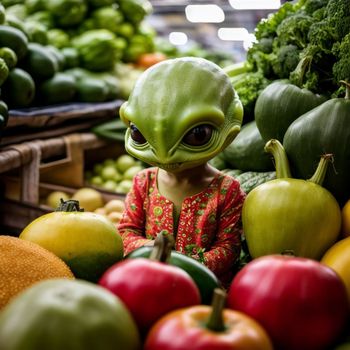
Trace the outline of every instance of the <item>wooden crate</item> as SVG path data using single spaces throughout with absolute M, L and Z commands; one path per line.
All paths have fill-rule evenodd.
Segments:
M 53 191 L 61 191 L 72 194 L 79 188 L 88 186 L 84 183 L 84 168 L 93 162 L 101 161 L 108 157 L 115 158 L 124 153 L 124 144 L 102 140 L 91 133 L 74 133 L 62 137 L 44 140 L 36 140 L 3 148 L 0 152 L 0 187 L 1 191 L 0 210 L 0 227 L 8 233 L 18 233 L 36 217 L 53 210 L 44 204 L 43 198 Z M 99 189 L 106 202 L 113 198 L 124 199 L 124 194 L 113 193 Z

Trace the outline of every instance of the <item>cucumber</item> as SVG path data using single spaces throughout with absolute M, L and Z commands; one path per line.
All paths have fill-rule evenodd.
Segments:
M 199 262 L 192 258 L 173 250 L 170 255 L 169 264 L 176 266 L 182 269 L 188 273 L 194 281 L 199 289 L 201 297 L 202 304 L 211 304 L 214 289 L 220 287 L 220 283 L 214 273 L 205 266 Z M 150 255 L 153 248 L 151 247 L 141 247 L 128 254 L 125 258 L 148 258 Z

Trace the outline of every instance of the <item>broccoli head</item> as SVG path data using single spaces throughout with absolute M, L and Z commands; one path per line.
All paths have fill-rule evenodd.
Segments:
M 311 16 L 315 13 L 314 12 L 322 8 L 325 8 L 327 5 L 329 0 L 306 0 L 304 4 L 303 9 L 305 12 L 307 14 Z
M 319 22 L 313 23 L 310 27 L 308 34 L 308 39 L 310 44 L 314 45 L 319 46 L 320 50 L 325 52 L 327 54 L 331 54 L 333 45 L 335 43 L 337 38 L 335 30 L 330 24 L 328 20 L 324 20 Z
M 283 46 L 277 50 L 272 60 L 272 68 L 277 77 L 282 79 L 289 78 L 290 72 L 294 70 L 298 64 L 300 59 L 300 50 L 297 46 L 293 45 L 287 45 Z
M 288 2 L 284 3 L 276 12 L 270 14 L 267 18 L 262 20 L 258 23 L 256 27 L 255 34 L 257 40 L 261 40 L 263 38 L 272 38 L 276 36 L 276 31 L 279 24 L 286 18 L 292 14 L 297 10 L 294 5 Z
M 334 87 L 331 68 L 334 62 L 335 56 L 326 54 L 318 45 L 310 44 L 301 52 L 301 58 L 295 70 L 291 73 L 289 78 L 292 83 L 302 88 L 306 88 L 316 93 L 321 93 L 327 95 L 331 94 L 334 90 Z
M 337 85 L 341 80 L 345 81 L 350 82 L 350 54 L 349 56 L 350 50 L 350 33 L 348 33 L 343 39 L 339 45 L 336 45 L 334 52 L 336 53 L 337 58 L 337 62 L 334 64 L 332 69 L 335 82 Z
M 277 34 L 279 42 L 283 45 L 288 45 L 290 44 L 295 45 L 301 49 L 307 46 L 308 40 L 308 34 L 310 26 L 314 23 L 314 19 L 310 16 L 301 12 L 299 12 L 286 18 L 278 25 L 277 30 Z
M 247 72 L 247 73 L 242 74 L 242 78 L 232 84 L 238 95 L 243 106 L 244 110 L 244 123 L 245 123 L 254 119 L 254 109 L 256 101 L 258 97 L 261 92 L 271 81 L 265 78 L 262 72 Z
M 328 20 L 330 21 L 330 25 L 333 26 L 338 37 L 338 41 L 341 41 L 344 37 L 344 36 L 350 32 L 350 0 L 329 0 L 326 10 Z

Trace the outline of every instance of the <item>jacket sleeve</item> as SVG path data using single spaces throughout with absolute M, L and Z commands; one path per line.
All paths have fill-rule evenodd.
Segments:
M 117 226 L 118 231 L 123 240 L 124 251 L 124 255 L 152 241 L 145 238 L 145 214 L 143 206 L 146 194 L 147 194 L 147 185 L 148 183 L 147 172 L 142 171 L 134 177 L 132 187 L 125 199 L 125 209 L 121 220 Z

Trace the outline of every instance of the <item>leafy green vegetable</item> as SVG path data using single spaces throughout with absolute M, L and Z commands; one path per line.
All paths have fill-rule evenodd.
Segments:
M 254 109 L 256 100 L 261 92 L 270 82 L 260 71 L 256 72 L 247 72 L 240 75 L 240 79 L 232 83 L 232 84 L 238 95 L 242 103 L 244 110 L 244 123 L 254 119 Z
M 70 40 L 69 36 L 66 32 L 61 29 L 55 28 L 54 28 L 47 31 L 48 43 L 49 44 L 54 46 L 60 49 L 66 47 L 70 46 Z
M 289 78 L 290 72 L 294 70 L 297 66 L 299 62 L 300 58 L 300 51 L 298 47 L 292 44 L 291 44 L 280 47 L 272 61 L 272 68 L 274 73 L 281 79 L 285 78 Z
M 293 44 L 300 48 L 304 48 L 307 44 L 308 33 L 310 26 L 314 23 L 314 19 L 310 16 L 303 13 L 296 13 L 284 19 L 277 27 L 276 32 L 278 37 L 278 41 L 283 45 Z
M 47 10 L 54 16 L 55 20 L 59 26 L 64 27 L 69 27 L 80 24 L 84 18 L 87 11 L 87 6 L 84 0 L 46 0 L 45 5 Z
M 350 32 L 350 0 L 329 0 L 326 9 L 327 17 L 331 26 L 333 26 L 340 41 L 344 36 Z
M 283 79 L 289 79 L 291 83 L 301 88 L 306 88 L 316 93 L 328 96 L 338 96 L 344 92 L 344 88 L 339 88 L 339 81 L 349 79 L 348 68 L 350 61 L 348 57 L 350 51 L 347 36 L 350 32 L 350 0 L 301 0 L 283 4 L 279 10 L 260 21 L 256 28 L 256 34 L 257 42 L 248 50 L 247 59 L 252 71 L 262 73 L 265 78 L 270 80 Z
M 337 58 L 337 62 L 333 65 L 333 69 L 332 69 L 334 77 L 335 83 L 338 83 L 343 80 L 349 82 L 350 80 L 350 33 L 344 37 L 342 41 L 339 45 L 335 46 L 334 50 L 336 54 Z
M 72 43 L 79 53 L 79 57 L 82 64 L 82 67 L 94 71 L 107 71 L 113 69 L 115 62 L 120 58 L 120 50 L 117 38 L 113 33 L 105 29 L 97 29 L 88 31 L 72 39 Z
M 118 31 L 119 26 L 120 26 L 123 21 L 123 16 L 121 12 L 117 9 L 114 8 L 110 6 L 105 6 L 99 8 L 92 12 L 92 17 L 94 20 L 97 28 L 107 29 L 116 34 Z

